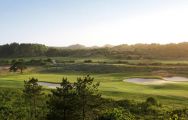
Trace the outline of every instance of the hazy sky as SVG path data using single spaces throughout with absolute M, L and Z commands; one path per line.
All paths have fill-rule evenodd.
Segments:
M 64 46 L 77 43 L 89 46 L 95 45 L 114 44 L 114 45 L 121 44 L 150 43 L 174 43 L 188 41 L 188 0 L 0 0 L 0 44 L 15 42 L 24 43 L 40 43 L 52 46 Z

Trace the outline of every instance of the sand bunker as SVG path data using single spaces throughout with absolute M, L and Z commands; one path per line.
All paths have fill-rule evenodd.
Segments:
M 188 78 L 184 77 L 164 77 L 163 79 L 167 81 L 181 82 L 188 82 Z
M 188 78 L 182 77 L 165 77 L 162 79 L 151 79 L 137 78 L 130 78 L 123 81 L 128 82 L 139 84 L 150 85 L 159 85 L 169 83 L 173 83 L 184 82 L 188 82 Z
M 153 85 L 157 84 L 158 85 L 162 84 L 169 83 L 169 81 L 167 81 L 160 79 L 151 79 L 137 78 L 129 78 L 131 79 L 127 79 L 123 81 L 128 82 L 139 84 L 149 85 Z
M 52 88 L 60 87 L 60 84 L 55 83 L 43 82 L 38 82 L 38 84 L 45 87 Z

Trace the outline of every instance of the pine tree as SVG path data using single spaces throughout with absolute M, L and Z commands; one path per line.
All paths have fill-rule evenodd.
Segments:
M 77 78 L 77 82 L 75 83 L 76 91 L 78 97 L 79 105 L 81 109 L 81 119 L 83 120 L 88 119 L 92 117 L 92 115 L 95 115 L 91 112 L 93 112 L 95 108 L 97 108 L 100 104 L 101 95 L 98 92 L 99 83 L 94 83 L 94 78 L 93 78 L 88 75 L 86 77 L 82 78 Z
M 42 86 L 38 85 L 38 79 L 32 78 L 27 81 L 24 81 L 24 87 L 23 94 L 25 98 L 26 102 L 29 102 L 30 108 L 30 118 L 32 119 L 36 119 L 37 117 L 37 109 L 39 96 L 40 98 L 42 95 Z
M 73 120 L 77 119 L 75 117 L 76 111 L 77 113 L 76 104 L 77 102 L 75 96 L 76 98 L 76 95 L 73 84 L 70 83 L 67 79 L 68 78 L 63 78 L 63 79 L 60 85 L 62 86 L 60 87 L 58 87 L 54 90 L 52 90 L 52 95 L 50 95 L 50 100 L 49 98 L 48 104 L 49 110 L 50 110 L 47 116 L 47 119 L 50 120 Z

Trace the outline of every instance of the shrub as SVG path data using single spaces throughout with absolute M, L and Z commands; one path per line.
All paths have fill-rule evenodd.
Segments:
M 84 60 L 84 63 L 92 63 L 92 60 Z
M 146 103 L 150 105 L 157 105 L 155 106 L 159 105 L 157 100 L 155 98 L 151 97 L 150 97 L 146 99 Z

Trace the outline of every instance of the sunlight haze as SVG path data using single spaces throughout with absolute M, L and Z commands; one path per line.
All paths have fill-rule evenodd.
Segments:
M 73 44 L 81 44 L 89 46 L 97 45 L 100 46 L 107 44 L 117 45 L 120 44 L 152 43 L 158 43 L 162 44 L 171 43 L 188 42 L 188 0 L 114 0 L 70 0 L 32 0 L 28 1 L 24 0 L 0 0 L 0 44 L 13 43 L 11 42 L 26 43 L 39 43 L 51 46 L 65 46 Z

